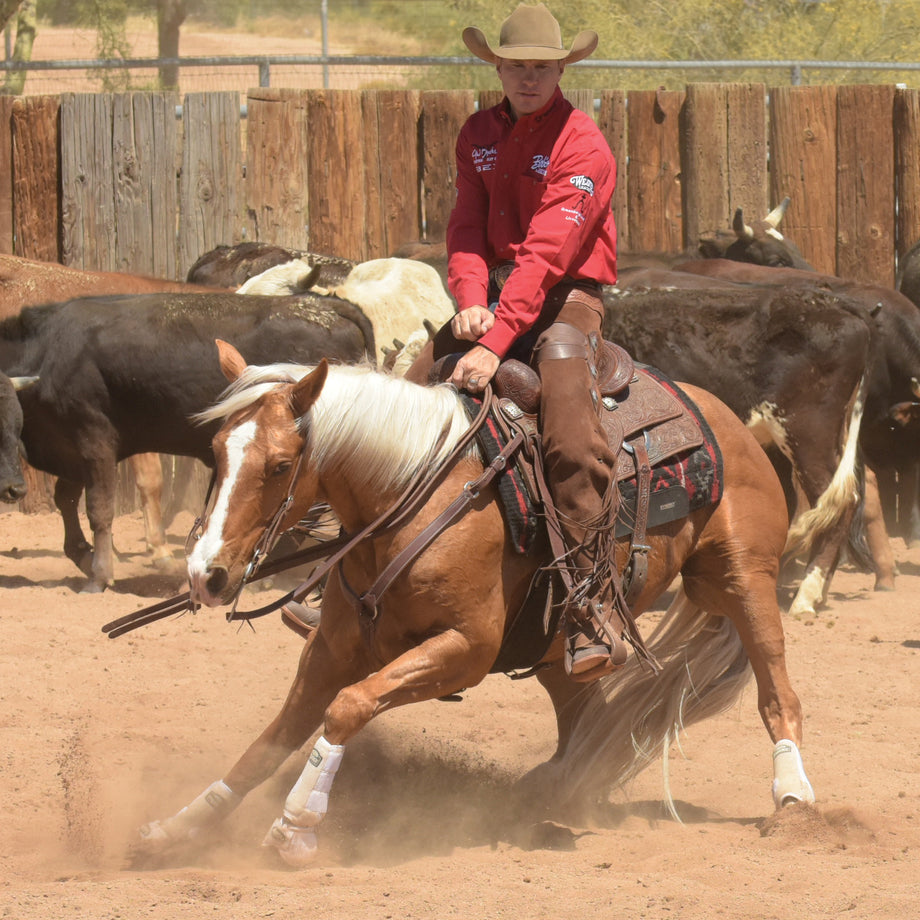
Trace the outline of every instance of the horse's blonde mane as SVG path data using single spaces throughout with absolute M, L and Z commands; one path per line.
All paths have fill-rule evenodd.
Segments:
M 310 425 L 312 446 L 311 461 L 320 475 L 331 470 L 346 477 L 358 471 L 366 486 L 383 491 L 404 487 L 421 465 L 435 468 L 444 460 L 470 423 L 456 390 L 448 385 L 422 387 L 380 372 L 368 364 L 330 366 L 327 380 L 314 407 L 300 422 L 301 428 Z M 195 417 L 201 423 L 224 419 L 251 406 L 276 387 L 296 382 L 315 368 L 307 365 L 278 364 L 265 366 L 248 366 L 237 380 L 224 391 L 218 403 Z M 440 447 L 436 444 L 445 428 L 447 433 Z

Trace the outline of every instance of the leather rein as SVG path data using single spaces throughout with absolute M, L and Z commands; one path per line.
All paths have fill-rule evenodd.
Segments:
M 250 621 L 273 612 L 291 601 L 300 602 L 357 545 L 397 530 L 418 511 L 443 482 L 486 420 L 493 401 L 492 387 L 488 384 L 483 393 L 482 404 L 476 416 L 446 458 L 429 477 L 426 469 L 420 468 L 396 502 L 354 536 L 343 533 L 336 538 L 272 561 L 265 561 L 281 534 L 281 523 L 293 503 L 293 495 L 307 446 L 307 442 L 294 466 L 286 495 L 258 540 L 227 615 L 227 621 Z M 439 535 L 467 512 L 485 487 L 506 468 L 509 460 L 524 442 L 524 435 L 517 433 L 476 479 L 466 482 L 461 493 L 388 564 L 366 592 L 356 596 L 362 611 L 374 621 L 380 599 L 391 584 Z M 323 560 L 306 581 L 280 598 L 258 609 L 243 612 L 236 608 L 245 584 L 321 558 Z M 112 638 L 171 615 L 197 609 L 189 591 L 126 615 L 103 626 L 102 631 Z M 213 475 L 205 499 L 203 514 L 195 520 L 186 543 L 187 551 L 203 526 L 215 480 Z M 435 452 L 443 443 L 449 430 L 446 425 L 435 447 Z

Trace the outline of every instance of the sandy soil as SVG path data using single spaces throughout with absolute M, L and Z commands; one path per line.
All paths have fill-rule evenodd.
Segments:
M 180 573 L 170 577 L 152 569 L 144 556 L 139 514 L 117 520 L 118 586 L 101 596 L 78 594 L 83 577 L 60 553 L 61 527 L 56 515 L 0 514 L 0 917 L 27 920 L 50 917 L 131 918 L 336 916 L 339 920 L 545 917 L 710 918 L 911 918 L 920 903 L 920 799 L 917 695 L 920 640 L 920 553 L 898 549 L 901 573 L 895 594 L 874 594 L 868 576 L 844 570 L 835 580 L 829 608 L 812 621 L 787 621 L 790 670 L 806 711 L 805 761 L 820 801 L 772 816 L 770 743 L 757 717 L 754 688 L 727 714 L 692 728 L 671 758 L 671 784 L 683 825 L 662 812 L 663 775 L 654 765 L 585 823 L 535 829 L 510 825 L 501 817 L 514 779 L 552 753 L 554 738 L 549 705 L 536 682 L 492 676 L 457 702 L 428 702 L 385 714 L 350 744 L 335 787 L 316 866 L 297 872 L 283 869 L 260 843 L 304 760 L 296 753 L 275 779 L 248 797 L 216 836 L 153 865 L 139 866 L 128 859 L 128 844 L 138 824 L 173 812 L 226 770 L 275 712 L 295 668 L 301 642 L 275 615 L 238 630 L 215 611 L 163 621 L 116 640 L 102 636 L 101 624 L 179 589 L 185 518 L 170 533 Z

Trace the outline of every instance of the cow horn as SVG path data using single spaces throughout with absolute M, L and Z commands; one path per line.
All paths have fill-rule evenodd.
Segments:
M 775 229 L 776 229 L 786 212 L 791 201 L 790 197 L 786 196 L 780 204 L 769 213 L 764 219 L 765 222 Z
M 34 385 L 41 379 L 37 376 L 30 376 L 28 377 L 14 377 L 10 378 L 12 384 L 16 391 L 22 390 Z
M 740 239 L 753 239 L 754 235 L 753 228 L 744 223 L 742 208 L 738 208 L 735 212 L 732 226 L 736 236 Z
M 911 388 L 914 396 L 920 399 L 920 384 L 916 377 L 911 377 Z

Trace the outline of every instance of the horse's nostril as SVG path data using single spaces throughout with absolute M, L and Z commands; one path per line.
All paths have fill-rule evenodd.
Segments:
M 216 596 L 220 594 L 228 584 L 228 572 L 226 568 L 222 567 L 215 567 L 210 570 L 206 583 L 208 591 L 212 596 Z

